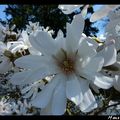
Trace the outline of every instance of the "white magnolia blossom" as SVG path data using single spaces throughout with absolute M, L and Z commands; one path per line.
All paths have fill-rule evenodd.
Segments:
M 98 56 L 94 47 L 90 46 L 87 40 L 87 37 L 84 37 L 82 34 L 84 27 L 84 21 L 81 15 L 76 15 L 71 24 L 67 23 L 67 35 L 66 39 L 62 37 L 57 37 L 55 41 L 47 32 L 43 31 L 38 31 L 34 34 L 30 34 L 30 42 L 32 46 L 41 52 L 42 52 L 43 56 L 37 55 L 28 55 L 20 58 L 15 61 L 16 65 L 22 68 L 29 69 L 26 71 L 22 71 L 24 72 L 17 73 L 11 78 L 11 82 L 14 84 L 18 85 L 22 85 L 30 83 L 33 83 L 50 75 L 54 75 L 53 79 L 48 83 L 36 97 L 36 98 L 31 101 L 32 105 L 39 108 L 42 108 L 41 113 L 42 114 L 60 115 L 65 113 L 66 108 L 67 98 L 72 101 L 77 105 L 79 106 L 81 111 L 86 112 L 88 112 L 92 110 L 97 107 L 97 104 L 95 99 L 89 87 L 89 84 L 92 83 L 96 85 L 97 87 L 105 89 L 109 89 L 112 85 L 113 83 L 113 79 L 109 77 L 102 75 L 100 72 L 104 64 L 105 65 L 110 64 L 114 62 L 114 59 L 111 60 L 110 54 L 109 57 L 110 60 L 107 59 L 106 54 L 109 52 L 106 50 L 104 50 L 105 54 L 102 55 L 102 51 Z M 112 53 L 113 55 L 114 51 L 113 49 L 112 49 Z
M 64 14 L 70 14 L 71 13 L 76 9 L 84 5 L 59 5 L 58 8 L 61 9 Z
M 103 112 L 99 115 L 119 115 L 120 113 L 120 104 L 116 105 L 117 106 L 112 106 L 111 105 L 117 104 L 118 102 L 110 100 L 109 103 L 110 104 L 108 105 L 112 107 L 109 107 L 106 109 L 107 110 Z
M 100 9 L 93 13 L 90 19 L 91 22 L 94 22 L 100 19 L 102 19 L 102 18 L 107 16 L 109 12 L 120 6 L 120 5 L 103 5 Z
M 30 98 L 31 96 L 31 100 L 35 98 L 37 95 L 39 91 L 39 89 L 44 89 L 42 88 L 46 85 L 45 84 L 42 80 L 41 82 L 37 81 L 38 82 L 34 82 L 34 83 L 27 86 L 23 88 L 22 87 L 21 93 L 23 94 L 23 98 Z
M 108 16 L 110 20 L 110 21 L 106 27 L 106 33 L 107 41 L 111 40 L 109 39 L 114 39 L 115 41 L 115 46 L 118 52 L 117 55 L 116 59 L 117 57 L 117 62 L 113 65 L 119 69 L 116 71 L 114 71 L 111 73 L 112 75 L 113 76 L 117 79 L 115 80 L 114 81 L 114 88 L 120 92 L 120 51 L 119 53 L 120 47 L 120 35 L 119 30 L 120 32 L 120 25 L 119 27 L 120 21 L 119 23 L 120 19 L 120 9 L 115 9 L 117 10 L 111 11 L 108 15 Z
M 0 41 L 4 41 L 6 35 L 4 33 L 5 28 L 0 22 Z
M 78 9 L 84 5 L 59 5 L 58 8 L 61 9 L 64 14 L 69 14 L 73 12 L 77 13 L 76 14 L 80 13 L 80 9 Z M 85 5 L 82 11 L 81 10 L 81 14 L 84 18 L 86 16 L 89 5 Z
M 32 54 L 41 55 L 41 52 L 37 51 L 36 49 L 32 47 L 30 41 L 29 40 L 29 36 L 26 31 L 23 30 L 21 34 L 20 35 L 19 39 L 16 41 L 9 42 L 10 45 L 15 49 L 17 50 L 15 51 L 24 52 L 25 54 L 25 50 L 28 49 L 31 55 Z M 16 46 L 16 47 L 15 48 L 15 46 Z
M 42 30 L 42 28 L 39 24 L 39 22 L 32 23 L 34 22 L 29 21 L 29 25 L 26 25 L 27 29 L 26 27 L 26 31 L 30 34 L 36 32 L 38 30 Z
M 108 24 L 105 29 L 107 39 L 109 40 L 110 39 L 114 39 L 115 41 L 115 45 L 117 50 L 120 50 L 120 9 L 113 11 L 108 14 L 110 15 L 108 15 L 110 20 Z
M 119 71 L 115 71 L 107 70 L 102 69 L 101 72 L 103 74 L 106 76 L 111 77 L 113 80 L 113 85 L 116 90 L 120 91 L 120 85 L 119 81 L 120 83 L 120 78 L 117 76 L 120 75 L 120 66 L 120 62 L 118 62 L 118 58 L 120 60 L 118 55 L 117 54 L 115 43 L 115 40 L 111 39 L 113 40 L 108 40 L 106 39 L 103 43 L 99 43 L 99 44 L 94 41 L 90 36 L 88 40 L 89 41 L 91 45 L 95 48 L 98 53 L 97 52 L 97 56 L 102 56 L 104 58 L 104 62 L 103 67 L 106 67 L 112 65 L 118 68 L 119 68 Z M 99 93 L 99 88 L 98 90 L 97 86 L 93 86 L 92 84 L 92 87 L 96 93 Z M 116 74 L 116 78 L 115 76 Z
M 113 84 L 115 89 L 120 92 L 120 59 L 118 59 L 120 57 L 117 57 L 117 62 L 113 65 L 118 69 L 117 71 L 113 71 L 110 73 L 112 77 L 113 76 L 115 79 L 113 83 L 115 84 Z
M 8 36 L 13 36 L 17 37 L 19 34 L 17 36 L 17 33 L 13 31 L 16 26 L 14 24 L 10 29 L 9 25 L 3 26 L 0 22 L 0 41 L 4 42 L 5 41 L 5 37 Z M 7 41 L 10 41 L 11 39 L 12 38 L 7 38 Z
M 104 105 L 103 101 L 106 99 L 100 94 L 99 96 L 95 96 L 96 100 L 98 104 L 98 108 L 102 108 Z
M 17 103 L 13 102 L 11 104 L 11 110 L 13 114 L 20 115 L 34 115 L 36 112 L 36 110 L 32 108 L 31 103 L 29 103 L 25 98 L 23 102 L 19 100 L 18 99 Z
M 0 42 L 0 62 L 1 60 L 0 67 L 0 73 L 4 73 L 11 69 L 13 65 L 12 64 L 12 63 L 9 58 L 8 56 L 12 54 L 9 53 L 11 52 L 9 44 L 6 45 L 2 42 Z M 8 53 L 8 51 L 9 51 L 9 52 Z
M 11 105 L 8 101 L 7 103 L 7 99 L 3 98 L 0 100 L 0 115 L 11 115 L 12 113 L 11 109 Z

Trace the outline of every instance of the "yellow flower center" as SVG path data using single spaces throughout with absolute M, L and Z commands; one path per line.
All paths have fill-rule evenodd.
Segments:
M 61 56 L 59 56 L 59 53 L 55 56 L 52 57 L 55 59 L 57 65 L 61 71 L 65 74 L 70 74 L 75 71 L 75 61 L 74 57 L 76 56 L 70 57 L 65 50 L 61 49 L 61 53 L 63 53 L 63 55 Z
M 74 62 L 70 59 L 67 58 L 66 60 L 63 60 L 62 64 L 60 66 L 64 73 L 65 72 L 67 74 L 68 74 L 74 71 Z

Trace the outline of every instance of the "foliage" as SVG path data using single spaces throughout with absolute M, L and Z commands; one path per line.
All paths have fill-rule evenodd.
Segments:
M 35 22 L 39 22 L 42 27 L 43 25 L 46 29 L 47 25 L 51 31 L 51 28 L 54 31 L 53 38 L 55 38 L 60 28 L 63 32 L 65 37 L 66 35 L 66 22 L 71 22 L 75 14 L 74 12 L 70 14 L 66 15 L 58 8 L 58 5 L 8 5 L 8 6 L 5 11 L 5 12 L 7 16 L 9 15 L 12 17 L 6 21 L 11 25 L 15 24 L 17 29 L 21 30 L 25 28 L 29 21 Z M 95 36 L 98 31 L 98 29 L 97 28 L 92 26 L 94 23 L 91 23 L 88 18 L 85 20 L 85 24 L 84 33 L 88 36 Z M 88 10 L 88 13 L 91 14 L 94 12 L 92 7 L 91 6 Z M 82 7 L 81 8 L 82 10 Z

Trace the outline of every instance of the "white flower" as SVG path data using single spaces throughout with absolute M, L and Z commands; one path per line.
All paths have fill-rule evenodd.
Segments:
M 14 30 L 15 26 L 14 24 L 10 29 L 9 25 L 7 25 L 4 27 L 0 22 L 0 41 L 3 41 L 1 42 L 5 41 L 6 34 L 7 36 L 14 35 L 16 36 L 17 35 L 14 31 L 13 33 L 13 28 Z
M 107 35 L 106 33 L 107 41 L 111 40 L 109 39 L 114 39 L 115 41 L 115 48 L 117 49 L 118 53 L 116 57 L 117 57 L 117 62 L 113 65 L 119 69 L 117 71 L 113 71 L 111 74 L 114 78 L 115 76 L 114 84 L 114 88 L 118 91 L 120 92 L 120 56 L 119 52 L 120 48 L 120 32 L 119 34 L 120 29 L 119 24 L 120 24 L 119 20 L 120 22 L 120 9 L 116 9 L 115 11 L 111 11 L 108 15 L 109 19 L 110 17 L 110 22 L 108 24 L 106 28 L 106 31 Z
M 0 59 L 0 73 L 5 73 L 6 72 L 12 68 L 12 64 L 8 56 L 12 55 L 11 54 L 11 52 L 9 50 L 9 46 L 4 44 L 3 42 L 0 42 L 0 56 L 1 54 Z
M 16 114 L 17 115 L 34 115 L 35 112 L 36 114 L 35 108 L 34 110 L 29 102 L 28 103 L 26 99 L 25 98 L 23 102 L 19 100 L 18 99 L 17 103 L 13 102 L 11 104 L 11 109 L 12 113 Z
M 96 49 L 97 53 L 97 56 L 100 56 L 104 58 L 104 62 L 103 66 L 108 66 L 114 64 L 116 62 L 117 54 L 116 48 L 115 45 L 115 40 L 111 39 L 110 40 L 106 40 L 103 42 L 98 43 L 94 40 L 92 40 L 94 39 L 90 37 L 86 40 L 89 42 L 90 46 L 91 46 L 95 47 L 93 48 Z
M 0 22 L 0 41 L 4 41 L 5 37 L 5 35 L 3 31 L 5 30 L 5 28 Z
M 28 49 L 31 55 L 32 54 L 37 55 L 41 55 L 41 52 L 37 51 L 36 49 L 32 47 L 30 42 L 29 41 L 29 36 L 26 31 L 23 30 L 21 34 L 19 39 L 18 40 L 18 41 L 9 42 L 10 46 L 12 47 L 10 48 L 15 48 L 13 50 L 17 52 L 17 51 L 21 52 L 25 52 L 24 53 L 26 52 L 24 51 Z
M 84 5 L 59 5 L 58 8 L 61 9 L 64 14 L 68 14 L 72 13 L 75 9 L 80 7 Z
M 115 75 L 114 86 L 115 89 L 120 92 L 120 73 L 119 75 Z
M 34 84 L 30 84 L 30 85 L 23 88 L 22 87 L 21 93 L 24 95 L 23 98 L 30 98 L 31 96 L 31 100 L 35 98 L 36 97 L 38 93 L 38 89 L 44 89 L 42 88 L 46 85 L 45 84 L 42 80 L 41 82 L 37 81 L 37 82 L 32 83 Z
M 120 5 L 103 5 L 100 9 L 93 13 L 90 19 L 91 22 L 94 22 L 108 15 L 109 12 L 116 8 L 120 6 Z
M 29 21 L 29 25 L 26 25 L 27 28 L 26 29 L 27 32 L 31 34 L 32 33 L 36 32 L 38 30 L 42 30 L 42 27 L 39 26 L 39 22 L 31 23 L 33 22 Z
M 100 94 L 97 96 L 95 96 L 96 100 L 98 104 L 98 107 L 101 108 L 103 107 L 104 103 L 102 102 L 106 99 Z
M 47 32 L 42 31 L 38 31 L 34 34 L 30 34 L 30 39 L 31 45 L 37 49 L 37 50 L 41 51 L 43 55 L 42 56 L 34 55 L 30 55 L 22 57 L 16 60 L 15 63 L 19 67 L 28 69 L 29 70 L 23 72 L 17 73 L 11 78 L 11 82 L 14 84 L 18 85 L 22 85 L 35 82 L 36 81 L 45 78 L 45 77 L 50 75 L 54 75 L 53 79 L 48 83 L 31 103 L 32 103 L 32 105 L 42 109 L 41 114 L 46 114 L 59 115 L 64 114 L 66 107 L 67 98 L 74 102 L 74 103 L 80 107 L 81 111 L 86 112 L 88 112 L 92 110 L 97 107 L 97 104 L 93 95 L 89 87 L 89 83 L 91 82 L 97 86 L 101 88 L 106 89 L 110 88 L 112 86 L 113 80 L 107 76 L 103 76 L 99 71 L 101 70 L 104 63 L 104 59 L 101 57 L 96 57 L 97 54 L 94 48 L 87 43 L 87 37 L 82 37 L 82 32 L 84 28 L 84 21 L 81 15 L 76 15 L 71 24 L 67 23 L 67 35 L 66 39 L 62 37 L 58 37 L 55 41 Z
M 104 64 L 102 65 L 107 66 L 114 64 L 116 61 L 117 56 L 117 52 L 115 46 L 115 40 L 111 40 L 107 41 L 107 39 L 100 50 L 98 48 L 97 52 L 98 50 L 98 56 L 102 56 L 104 59 Z
M 110 39 L 114 39 L 115 41 L 115 45 L 117 50 L 120 50 L 120 9 L 118 9 L 118 10 L 110 12 L 109 15 L 110 21 L 106 27 L 106 31 L 105 29 L 107 39 L 109 40 Z
M 11 115 L 12 113 L 11 108 L 11 104 L 8 102 L 7 101 L 5 98 L 2 98 L 0 101 L 0 115 Z
M 109 107 L 106 109 L 107 110 L 103 112 L 99 115 L 119 115 L 120 113 L 120 106 L 118 105 L 112 106 L 111 105 L 117 104 L 118 102 L 110 100 L 109 102 L 109 106 L 111 106 L 112 107 Z

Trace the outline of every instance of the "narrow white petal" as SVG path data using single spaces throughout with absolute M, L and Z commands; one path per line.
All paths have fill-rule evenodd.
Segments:
M 109 33 L 107 35 L 107 36 L 111 36 L 111 34 L 115 36 L 116 35 L 117 37 L 117 34 L 115 30 L 116 25 L 119 24 L 119 19 L 115 19 L 115 20 L 110 21 L 107 25 L 105 29 L 105 32 Z M 108 38 L 108 40 L 109 40 L 109 39 Z
M 120 42 L 119 38 L 120 40 L 119 29 L 120 28 L 116 29 L 117 25 L 119 25 L 120 19 L 119 18 L 115 18 L 115 19 L 110 21 L 107 25 L 105 29 L 105 31 L 107 34 L 107 40 L 105 41 L 110 41 L 108 40 L 114 39 L 115 41 L 115 46 L 118 51 L 120 48 Z M 119 16 L 118 15 L 118 17 L 119 17 Z
M 120 92 L 120 76 L 115 75 L 117 76 L 115 76 L 114 84 L 114 88 L 118 91 Z
M 88 89 L 85 93 L 83 97 L 83 101 L 81 102 L 79 106 L 81 111 L 84 112 L 89 112 L 96 108 L 97 108 L 97 104 L 95 99 L 90 89 Z
M 31 98 L 32 101 L 37 95 L 38 94 L 38 90 L 34 90 L 33 94 Z
M 42 54 L 47 55 L 51 55 L 55 54 L 57 50 L 57 46 L 55 45 L 54 41 L 50 35 L 46 32 L 41 31 L 37 31 L 36 34 L 32 35 L 34 34 L 30 35 L 30 42 L 33 47 L 41 52 Z
M 23 98 L 27 98 L 31 97 L 34 91 L 32 89 L 24 95 L 23 94 Z
M 15 61 L 15 65 L 22 68 L 30 69 L 34 69 L 39 68 L 45 65 L 49 58 L 45 56 L 31 55 L 27 55 L 19 58 Z
M 24 86 L 25 77 L 28 77 L 31 73 L 31 71 L 23 71 L 25 72 L 20 72 L 16 73 L 11 77 L 10 82 L 13 84 L 18 85 L 22 85 L 23 84 Z M 29 80 L 27 80 L 28 82 L 29 84 Z
M 46 107 L 41 109 L 40 114 L 41 115 L 52 115 L 52 97 Z
M 83 99 L 82 94 L 81 86 L 76 76 L 74 74 L 70 76 L 69 79 L 66 84 L 66 92 L 67 98 L 74 102 L 76 105 L 80 104 L 80 103 L 82 100 Z
M 115 63 L 116 61 L 117 56 L 117 52 L 115 46 L 113 44 L 108 46 L 107 47 L 99 52 L 98 52 L 97 56 L 101 56 L 104 57 L 104 66 L 107 66 Z
M 102 68 L 104 63 L 104 59 L 101 57 L 94 57 L 91 59 L 90 60 L 88 63 L 89 64 L 87 64 L 82 68 L 84 71 L 93 72 L 99 72 Z
M 90 17 L 90 22 L 94 22 L 108 15 L 108 13 L 114 8 L 109 8 L 108 5 L 104 5 L 104 6 L 100 8 L 101 9 L 92 14 L 91 19 Z
M 31 71 L 31 75 L 30 73 L 29 76 L 25 78 L 27 80 L 25 81 L 26 83 L 28 79 L 29 83 L 32 83 L 36 81 L 44 78 L 49 75 L 56 74 L 55 70 L 53 73 L 53 71 L 49 71 L 49 70 L 45 68 L 40 68 L 42 69 L 36 69 Z
M 31 86 L 28 86 L 26 87 L 22 89 L 21 88 L 21 93 L 24 94 L 30 90 L 31 88 Z
M 76 15 L 71 24 L 68 24 L 67 22 L 67 29 L 66 42 L 66 46 L 69 52 L 69 50 L 75 51 L 78 47 L 78 44 L 82 34 L 84 27 L 84 20 L 81 14 L 77 15 Z
M 85 17 L 86 17 L 88 10 L 89 5 L 85 5 L 85 6 L 81 12 L 82 16 Z
M 32 83 L 36 81 L 44 78 L 49 75 L 57 73 L 55 72 L 57 71 L 52 72 L 54 71 L 49 71 L 49 69 L 43 68 L 39 69 L 35 69 L 31 71 L 30 70 L 18 73 L 14 74 L 11 79 L 11 82 L 14 84 L 18 85 L 23 84 L 27 84 Z
M 31 55 L 40 55 L 40 57 L 42 53 L 34 48 L 32 47 L 30 47 L 28 48 Z
M 63 33 L 61 30 L 59 30 L 56 38 L 55 39 L 55 43 L 58 47 L 59 49 L 64 48 L 62 49 L 67 49 L 65 47 L 65 43 L 66 39 L 64 38 Z
M 86 58 L 90 57 L 90 58 L 96 55 L 96 50 L 91 46 L 89 44 L 87 40 L 87 38 L 82 38 L 84 39 L 80 40 L 78 52 L 81 57 L 85 58 L 88 57 Z
M 100 88 L 107 89 L 108 89 L 113 86 L 113 81 L 114 79 L 110 77 L 104 76 L 102 74 L 98 73 L 96 73 L 95 78 L 93 81 L 94 84 Z
M 45 108 L 49 102 L 52 96 L 53 92 L 55 88 L 58 84 L 60 79 L 60 76 L 58 75 L 56 75 L 54 79 L 44 87 L 40 93 L 38 94 L 36 98 L 31 101 L 31 104 L 36 107 L 41 108 Z
M 59 84 L 56 88 L 53 95 L 52 104 L 52 115 L 61 115 L 65 113 L 67 100 L 66 93 L 66 89 L 65 84 L 66 86 L 66 82 L 65 78 L 61 77 L 61 80 Z
M 64 14 L 68 14 L 72 13 L 75 9 L 81 7 L 83 5 L 59 5 L 58 8 L 61 9 Z

